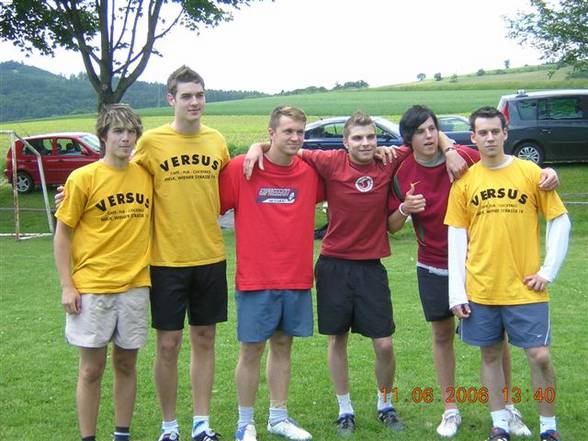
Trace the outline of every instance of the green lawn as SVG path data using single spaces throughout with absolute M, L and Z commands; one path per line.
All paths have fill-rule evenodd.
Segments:
M 2 357 L 0 364 L 0 439 L 47 440 L 54 439 L 73 440 L 77 438 L 74 395 L 78 352 L 63 341 L 64 316 L 59 301 L 60 293 L 52 259 L 50 237 L 17 242 L 12 239 L 0 239 L 2 319 L 0 326 Z M 430 331 L 423 319 L 416 289 L 414 270 L 415 246 L 411 231 L 407 229 L 391 239 L 394 255 L 385 260 L 393 293 L 397 329 L 396 336 L 398 411 L 409 427 L 402 436 L 403 440 L 433 440 L 435 428 L 442 410 L 430 354 Z M 584 372 L 588 358 L 587 297 L 585 286 L 585 259 L 588 242 L 587 214 L 585 208 L 572 208 L 574 234 L 567 260 L 557 282 L 552 289 L 553 353 L 558 376 L 559 422 L 564 438 L 570 440 L 584 440 L 586 420 L 584 406 L 588 380 Z M 316 335 L 311 338 L 298 340 L 295 344 L 289 409 L 318 440 L 335 440 L 331 424 L 336 415 L 337 409 L 326 367 L 326 338 Z M 235 316 L 231 293 L 229 322 L 218 326 L 217 367 L 212 413 L 214 427 L 230 438 L 236 419 L 236 396 L 233 379 L 238 349 L 235 334 Z M 353 335 L 350 342 L 351 387 L 359 425 L 355 439 L 399 439 L 398 435 L 387 434 L 381 430 L 374 417 L 375 389 L 372 371 L 373 357 L 370 341 Z M 154 333 L 140 356 L 139 392 L 133 430 L 135 440 L 156 440 L 160 417 L 152 382 L 152 366 L 154 354 Z M 513 383 L 523 391 L 523 398 L 519 405 L 533 431 L 537 433 L 537 412 L 529 388 L 529 374 L 522 351 L 514 349 L 513 354 Z M 490 423 L 486 408 L 478 402 L 465 402 L 461 405 L 465 423 L 457 440 L 485 439 Z M 477 350 L 457 342 L 459 386 L 479 388 L 479 358 Z M 191 416 L 188 382 L 188 348 L 182 351 L 180 366 L 181 383 L 178 406 L 178 417 L 182 427 L 188 428 Z M 99 439 L 106 440 L 112 427 L 111 374 L 108 369 L 104 379 L 102 404 L 99 425 Z M 267 385 L 264 377 L 259 391 L 256 409 L 260 439 L 268 439 L 263 428 L 267 413 L 268 399 Z M 229 277 L 232 282 L 234 269 L 232 232 L 226 231 L 225 238 L 229 261 Z M 419 391 L 431 387 L 435 398 L 432 403 L 417 403 Z M 578 218 L 583 218 L 583 227 L 578 228 Z

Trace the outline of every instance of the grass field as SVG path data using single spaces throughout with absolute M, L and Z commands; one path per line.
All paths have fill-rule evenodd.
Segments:
M 0 366 L 0 439 L 45 440 L 77 440 L 74 393 L 76 378 L 77 352 L 63 341 L 63 314 L 59 301 L 60 293 L 52 259 L 50 238 L 33 239 L 19 242 L 0 238 L 0 285 L 2 312 L 0 327 L 2 354 Z M 392 287 L 397 328 L 395 339 L 397 362 L 397 409 L 409 428 L 401 436 L 403 440 L 436 440 L 434 430 L 442 410 L 430 354 L 430 330 L 422 318 L 414 272 L 415 246 L 412 231 L 407 228 L 391 238 L 393 256 L 384 260 Z M 588 361 L 588 297 L 585 272 L 588 243 L 588 207 L 569 206 L 573 227 L 573 233 L 567 260 L 552 290 L 553 354 L 558 376 L 558 413 L 560 427 L 565 440 L 584 440 L 587 420 L 585 407 L 588 378 L 585 374 Z M 289 407 L 292 415 L 300 420 L 317 440 L 336 440 L 331 423 L 336 416 L 337 408 L 326 366 L 326 339 L 318 334 L 311 338 L 298 340 L 295 344 Z M 236 419 L 236 396 L 233 379 L 238 350 L 235 334 L 235 315 L 231 292 L 229 321 L 219 326 L 217 345 L 217 367 L 212 414 L 214 427 L 230 439 Z M 355 440 L 400 439 L 399 434 L 387 434 L 380 429 L 374 415 L 375 395 L 372 367 L 373 355 L 370 342 L 353 335 L 350 340 L 350 367 L 352 392 L 359 425 Z M 160 418 L 152 380 L 154 337 L 153 332 L 139 360 L 139 390 L 133 429 L 134 441 L 156 440 Z M 529 373 L 522 351 L 514 349 L 513 354 L 513 383 L 524 392 L 519 406 L 536 436 L 538 428 L 536 407 L 529 389 Z M 479 402 L 465 402 L 461 405 L 464 422 L 457 440 L 480 440 L 486 437 L 490 422 L 486 407 Z M 479 351 L 456 342 L 458 386 L 479 388 Z M 562 180 L 561 193 L 575 200 L 588 189 L 588 167 L 580 165 L 557 167 Z M 191 415 L 188 382 L 188 352 L 185 348 L 181 354 L 178 417 L 183 428 L 189 428 Z M 112 429 L 111 373 L 109 368 L 104 377 L 98 440 L 107 440 Z M 256 410 L 260 440 L 274 439 L 263 428 L 267 413 L 268 395 L 266 380 L 263 375 Z M 234 273 L 234 239 L 232 231 L 225 231 L 230 281 Z M 432 403 L 417 402 L 424 388 L 432 388 L 435 399 Z M 40 206 L 40 194 L 36 192 L 21 199 L 29 206 Z M 10 202 L 10 190 L 6 184 L 0 187 L 0 203 Z M 31 219 L 31 228 L 43 228 L 44 217 L 37 215 Z M 7 214 L 2 212 L 2 228 L 6 228 Z

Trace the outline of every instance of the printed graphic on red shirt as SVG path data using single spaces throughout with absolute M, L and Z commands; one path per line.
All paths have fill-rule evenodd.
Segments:
M 256 199 L 257 203 L 266 204 L 292 204 L 296 202 L 297 189 L 291 188 L 273 188 L 263 187 L 259 189 Z

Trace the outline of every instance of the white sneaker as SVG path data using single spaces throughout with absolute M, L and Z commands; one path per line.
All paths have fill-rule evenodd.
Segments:
M 287 418 L 273 425 L 268 422 L 267 430 L 272 434 L 281 436 L 285 437 L 290 440 L 297 441 L 307 441 L 312 439 L 312 435 L 302 428 L 299 425 L 296 421 L 290 418 Z
M 256 433 L 256 429 L 254 425 L 250 423 L 240 429 L 237 430 L 235 434 L 235 441 L 257 441 Z
M 511 409 L 507 409 L 510 414 L 509 427 L 510 434 L 517 436 L 528 436 L 526 437 L 532 436 L 532 432 L 530 430 L 523 421 L 522 415 L 518 409 L 515 408 Z
M 451 409 L 450 410 L 446 410 L 442 416 L 442 419 L 436 430 L 439 435 L 445 437 L 451 437 L 455 436 L 461 423 L 461 417 L 458 409 Z

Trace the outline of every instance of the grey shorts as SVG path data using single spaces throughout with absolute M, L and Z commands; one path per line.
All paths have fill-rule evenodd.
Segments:
M 72 345 L 85 348 L 101 348 L 107 346 L 110 341 L 122 349 L 138 349 L 146 344 L 148 328 L 149 287 L 130 288 L 127 292 L 115 294 L 96 294 L 86 293 L 81 295 L 81 314 L 66 314 L 65 336 L 68 342 Z
M 491 346 L 503 340 L 505 330 L 508 336 L 509 343 L 524 349 L 538 347 L 549 346 L 551 338 L 549 312 L 549 306 L 548 302 L 519 305 L 498 306 L 484 305 L 470 302 L 471 314 L 469 318 L 461 320 L 458 332 L 461 338 L 465 343 L 475 346 Z
M 289 336 L 303 337 L 312 336 L 313 332 L 313 311 L 311 290 L 274 290 L 242 291 L 236 290 L 235 295 L 237 310 L 237 327 L 238 341 L 246 343 L 255 343 L 267 341 L 277 329 Z

